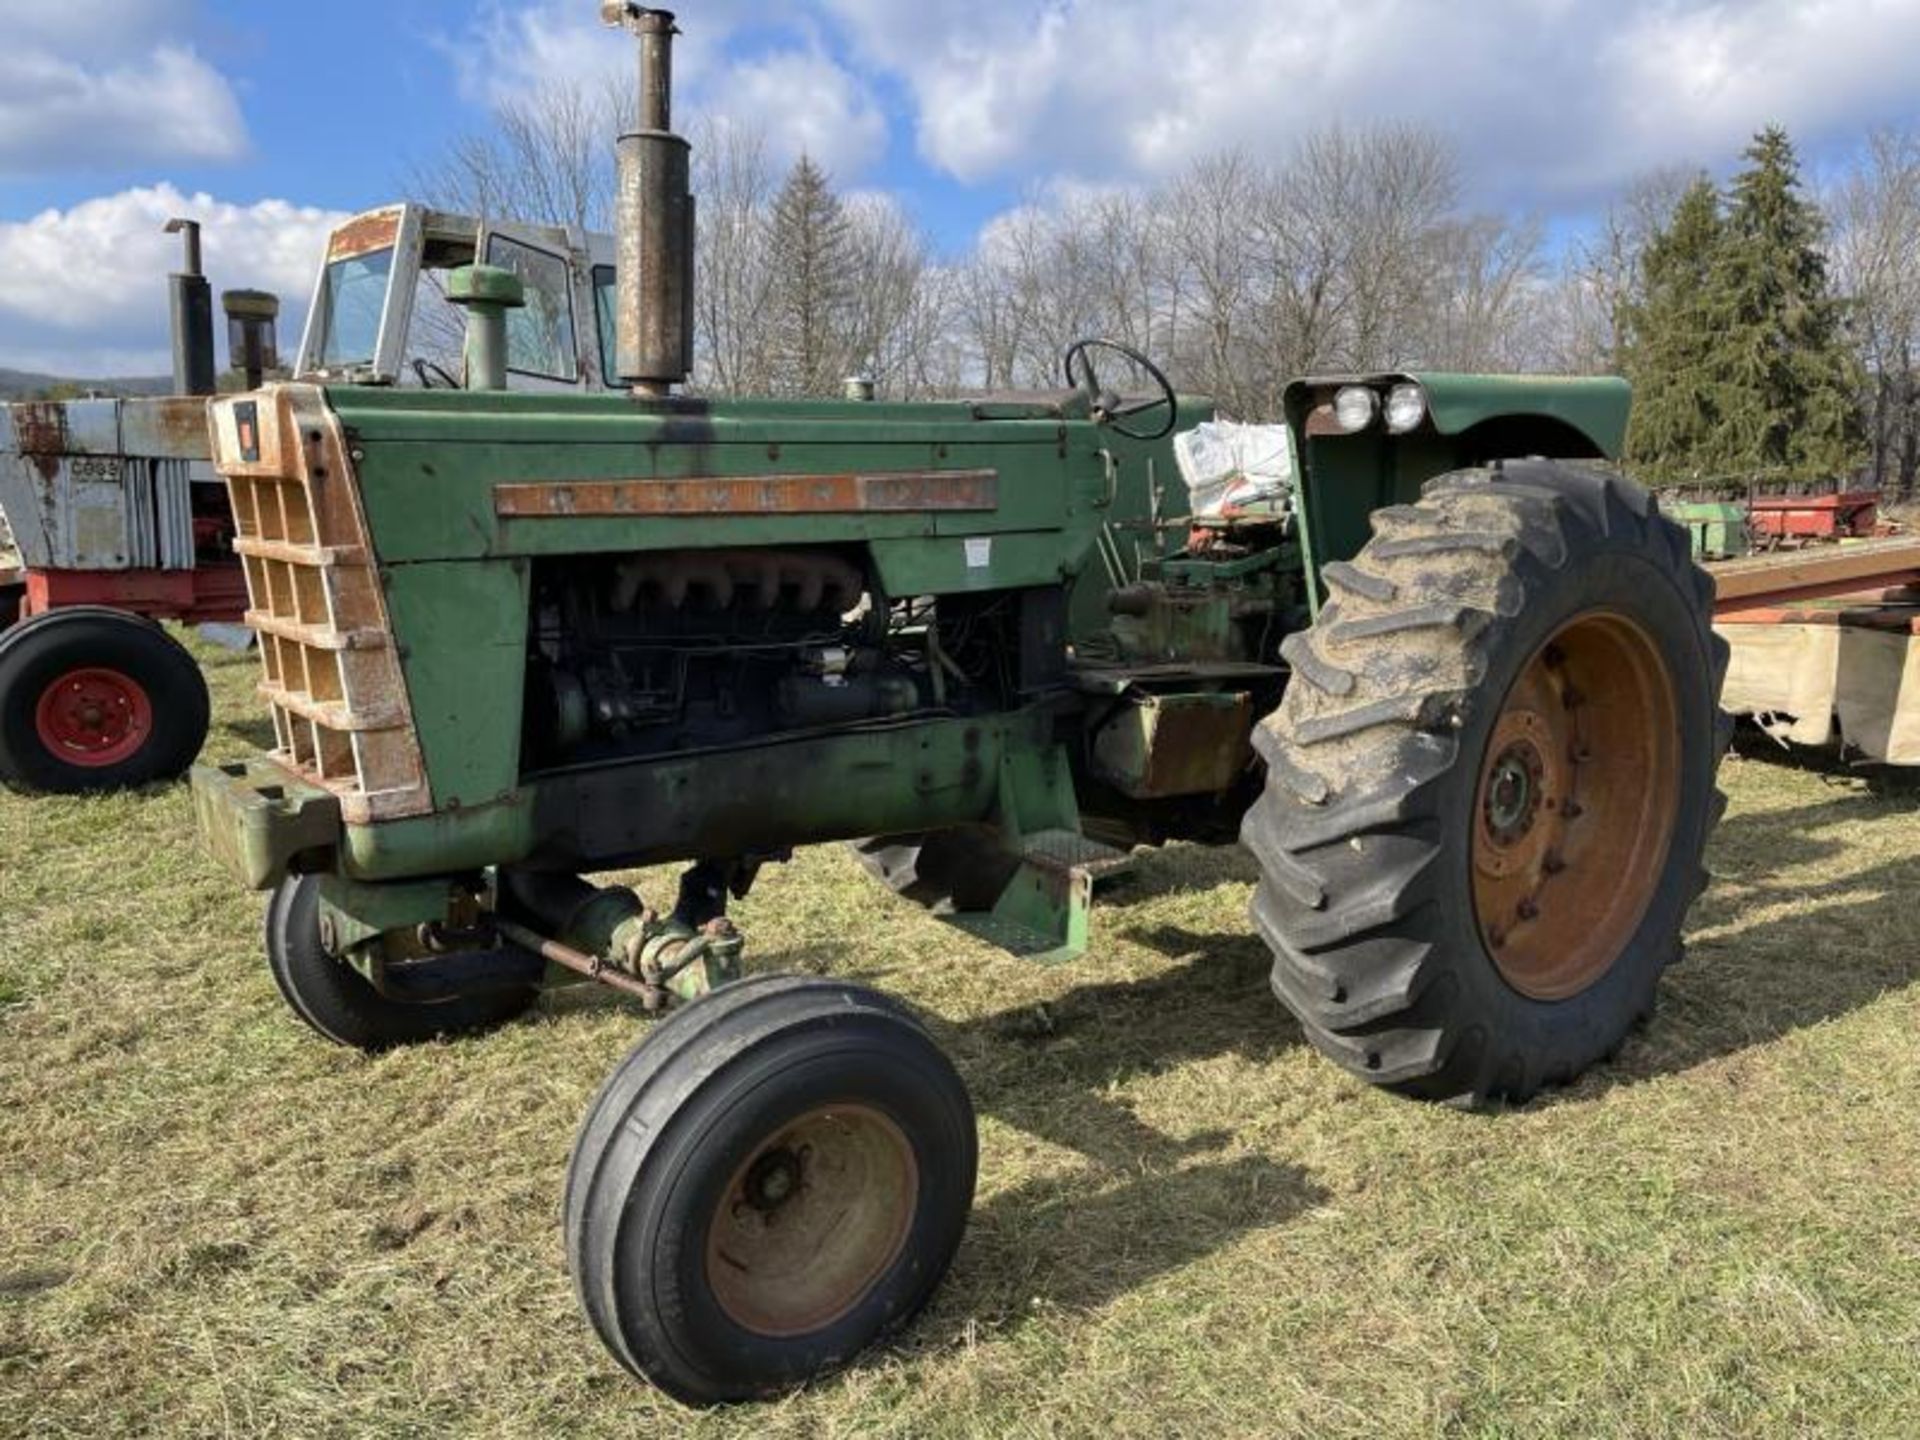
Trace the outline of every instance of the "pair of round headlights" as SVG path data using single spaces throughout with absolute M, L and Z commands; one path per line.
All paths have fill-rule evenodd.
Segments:
M 1427 417 L 1427 400 L 1423 389 L 1416 383 L 1400 383 L 1388 391 L 1383 408 L 1378 392 L 1366 386 L 1347 386 L 1337 392 L 1334 402 L 1335 420 L 1344 432 L 1357 433 L 1370 427 L 1384 410 L 1387 429 L 1394 434 L 1408 433 L 1419 427 Z

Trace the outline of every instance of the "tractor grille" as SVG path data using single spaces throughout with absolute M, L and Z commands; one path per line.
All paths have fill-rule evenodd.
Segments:
M 194 569 L 196 560 L 192 511 L 190 462 L 176 459 L 130 459 L 125 461 L 129 563 L 131 569 L 151 568 L 174 571 Z
M 250 597 L 246 622 L 258 635 L 265 673 L 260 692 L 271 708 L 278 761 L 341 798 L 344 818 L 357 823 L 429 813 L 432 807 L 418 743 L 349 460 L 338 425 L 314 389 L 286 387 L 216 405 L 215 428 L 221 472 L 227 481 L 238 532 L 234 547 L 243 560 Z

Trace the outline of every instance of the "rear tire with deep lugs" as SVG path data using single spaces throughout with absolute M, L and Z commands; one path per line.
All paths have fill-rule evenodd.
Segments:
M 1330 599 L 1313 628 L 1285 646 L 1294 674 L 1281 707 L 1255 735 L 1270 777 L 1242 832 L 1262 871 L 1253 917 L 1275 952 L 1273 985 L 1318 1048 L 1357 1077 L 1419 1098 L 1522 1100 L 1607 1058 L 1651 1007 L 1659 976 L 1680 955 L 1682 921 L 1707 882 L 1703 848 L 1724 806 L 1714 778 L 1732 726 L 1717 704 L 1727 647 L 1711 633 L 1712 581 L 1692 563 L 1687 537 L 1631 482 L 1597 469 L 1535 461 L 1446 476 L 1429 485 L 1420 503 L 1377 513 L 1374 537 L 1353 562 L 1326 567 Z

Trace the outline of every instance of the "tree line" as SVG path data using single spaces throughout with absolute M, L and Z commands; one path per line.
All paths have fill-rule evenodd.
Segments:
M 1637 388 L 1632 460 L 1654 482 L 1691 485 L 1842 478 L 1861 468 L 1902 495 L 1914 490 L 1920 448 L 1920 136 L 1890 131 L 1872 136 L 1861 158 L 1819 196 L 1809 191 L 1786 133 L 1762 130 L 1724 190 L 1701 173 L 1662 171 L 1631 184 L 1585 236 L 1551 247 L 1539 220 L 1472 209 L 1456 149 L 1437 133 L 1400 124 L 1328 129 L 1302 136 L 1278 159 L 1227 151 L 1201 158 L 1161 185 L 1042 192 L 989 226 L 966 255 L 943 256 L 916 221 L 886 196 L 842 191 L 812 158 L 776 168 L 760 135 L 713 121 L 693 133 L 700 221 L 696 386 L 713 394 L 839 395 L 848 376 L 865 374 L 888 399 L 1060 385 L 1059 355 L 1075 338 L 1109 336 L 1155 357 L 1183 389 L 1214 395 L 1225 413 L 1250 420 L 1276 417 L 1285 384 L 1303 374 L 1398 369 L 1627 374 Z M 497 217 L 611 228 L 609 145 L 619 100 L 563 87 L 504 107 L 495 131 L 466 141 L 418 179 L 436 203 Z

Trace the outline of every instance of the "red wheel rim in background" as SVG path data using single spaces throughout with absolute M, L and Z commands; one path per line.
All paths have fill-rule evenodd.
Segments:
M 85 668 L 66 673 L 46 688 L 39 701 L 35 716 L 38 738 L 62 762 L 85 768 L 104 768 L 124 762 L 142 749 L 153 729 L 153 708 L 145 688 L 121 671 L 103 668 Z

